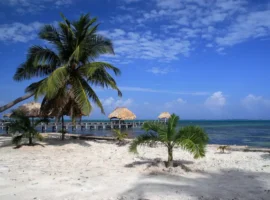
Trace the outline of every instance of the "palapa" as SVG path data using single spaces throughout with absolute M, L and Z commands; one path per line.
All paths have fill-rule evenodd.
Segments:
M 131 111 L 124 107 L 120 107 L 116 108 L 108 117 L 111 118 L 109 119 L 116 118 L 120 120 L 132 120 L 136 119 L 136 115 L 132 112 Z
M 19 110 L 23 112 L 24 112 L 27 117 L 40 117 L 40 112 L 41 104 L 36 102 L 29 102 L 31 103 L 24 104 L 18 107 L 18 111 Z
M 13 114 L 11 113 L 6 113 L 8 114 L 4 114 L 3 117 L 7 118 L 11 118 L 9 117 Z
M 158 117 L 160 119 L 169 119 L 171 116 L 169 112 L 165 112 L 161 113 Z

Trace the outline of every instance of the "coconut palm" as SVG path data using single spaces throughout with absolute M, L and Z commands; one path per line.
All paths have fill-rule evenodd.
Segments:
M 113 46 L 111 41 L 97 33 L 99 24 L 96 24 L 97 18 L 90 18 L 89 14 L 81 16 L 77 21 L 71 22 L 62 15 L 63 21 L 58 23 L 58 28 L 51 25 L 46 25 L 39 31 L 39 38 L 46 41 L 48 47 L 44 47 L 39 45 L 35 45 L 29 48 L 27 58 L 25 62 L 19 66 L 14 76 L 14 80 L 18 81 L 27 80 L 36 77 L 41 77 L 41 80 L 30 85 L 26 90 L 27 94 L 0 108 L 0 112 L 4 111 L 19 102 L 32 96 L 36 98 L 42 96 L 49 100 L 55 98 L 59 92 L 66 90 L 74 96 L 74 100 L 84 115 L 89 115 L 92 108 L 89 99 L 93 102 L 104 112 L 101 102 L 95 92 L 93 86 L 105 88 L 109 87 L 118 91 L 118 96 L 122 95 L 114 79 L 108 70 L 112 70 L 115 75 L 120 75 L 120 70 L 107 62 L 97 62 L 96 59 L 100 56 L 106 54 L 114 54 Z
M 35 138 L 39 140 L 42 140 L 43 138 L 41 134 L 35 129 L 36 127 L 37 126 L 42 123 L 47 123 L 50 121 L 46 118 L 43 118 L 35 120 L 32 124 L 30 120 L 23 112 L 19 110 L 14 110 L 11 116 L 11 119 L 13 119 L 9 124 L 9 133 L 13 134 L 12 142 L 17 146 L 21 143 L 22 138 L 25 137 L 29 139 L 29 145 L 32 145 L 33 143 L 33 138 Z
M 195 158 L 205 157 L 205 151 L 206 145 L 208 141 L 208 137 L 202 128 L 195 126 L 189 126 L 181 128 L 178 130 L 175 129 L 180 118 L 174 114 L 169 118 L 167 125 L 161 122 L 148 122 L 144 123 L 142 128 L 147 132 L 141 135 L 134 139 L 130 146 L 129 150 L 132 152 L 137 153 L 137 147 L 142 144 L 151 145 L 154 143 L 160 142 L 166 146 L 168 151 L 168 160 L 167 165 L 168 167 L 173 166 L 173 149 L 176 145 L 188 151 L 194 155 L 194 159 Z

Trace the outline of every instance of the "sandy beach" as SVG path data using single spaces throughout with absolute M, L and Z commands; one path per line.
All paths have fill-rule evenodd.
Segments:
M 261 152 L 230 151 L 224 154 L 219 153 L 216 146 L 208 145 L 206 157 L 195 161 L 190 154 L 180 149 L 175 149 L 174 156 L 177 166 L 173 168 L 165 168 L 163 161 L 167 158 L 166 149 L 159 145 L 155 147 L 139 147 L 139 155 L 135 155 L 128 152 L 128 146 L 119 146 L 112 142 L 100 141 L 67 140 L 63 142 L 58 139 L 50 139 L 37 146 L 24 146 L 18 149 L 9 146 L 0 148 L 0 200 L 27 200 L 31 199 L 40 200 L 73 200 L 77 199 L 106 200 L 168 200 L 185 200 L 189 199 L 212 200 L 224 199 L 237 200 L 241 199 L 245 200 L 270 199 L 270 154 Z

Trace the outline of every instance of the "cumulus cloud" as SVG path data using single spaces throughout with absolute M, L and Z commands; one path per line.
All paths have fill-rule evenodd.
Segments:
M 242 101 L 244 107 L 250 110 L 256 110 L 260 107 L 270 108 L 270 100 L 268 99 L 266 99 L 261 96 L 256 96 L 252 94 L 249 94 L 249 95 L 245 97 Z
M 209 97 L 207 98 L 205 102 L 205 106 L 206 106 L 211 109 L 222 108 L 226 103 L 226 99 L 221 91 L 219 91 L 214 93 Z
M 182 99 L 183 98 L 178 98 L 178 99 L 173 101 L 167 102 L 165 104 L 166 109 L 167 108 L 176 107 L 180 105 L 186 104 L 188 102 Z
M 119 107 L 128 107 L 132 105 L 133 104 L 133 100 L 129 98 L 125 100 L 121 99 L 115 99 L 112 97 L 110 97 L 106 99 L 102 99 L 101 101 L 104 107 L 114 108 Z
M 23 42 L 27 42 L 36 38 L 37 36 L 37 32 L 43 24 L 43 23 L 38 22 L 34 22 L 29 24 L 18 23 L 6 24 L 0 25 L 0 41 Z

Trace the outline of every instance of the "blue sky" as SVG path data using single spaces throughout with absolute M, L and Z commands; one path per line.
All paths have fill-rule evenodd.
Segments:
M 103 116 L 96 107 L 89 118 L 105 119 L 110 112 L 117 106 L 125 106 L 131 109 L 139 119 L 154 119 L 162 111 L 174 112 L 184 119 L 270 119 L 270 53 L 270 1 L 262 0 L 253 1 L 239 0 L 96 0 L 0 0 L 0 57 L 1 61 L 0 96 L 0 104 L 4 104 L 23 94 L 26 86 L 36 79 L 30 81 L 14 82 L 12 78 L 17 66 L 25 60 L 27 49 L 34 44 L 46 44 L 37 39 L 38 30 L 44 24 L 54 24 L 61 19 L 59 13 L 63 12 L 69 20 L 77 19 L 81 13 L 89 13 L 93 16 L 97 16 L 100 23 L 100 33 L 113 40 L 116 56 L 105 56 L 98 59 L 110 62 L 121 69 L 122 75 L 116 79 L 123 93 L 123 98 L 118 98 L 115 91 L 97 89 L 97 93 L 102 100 L 107 114 Z

